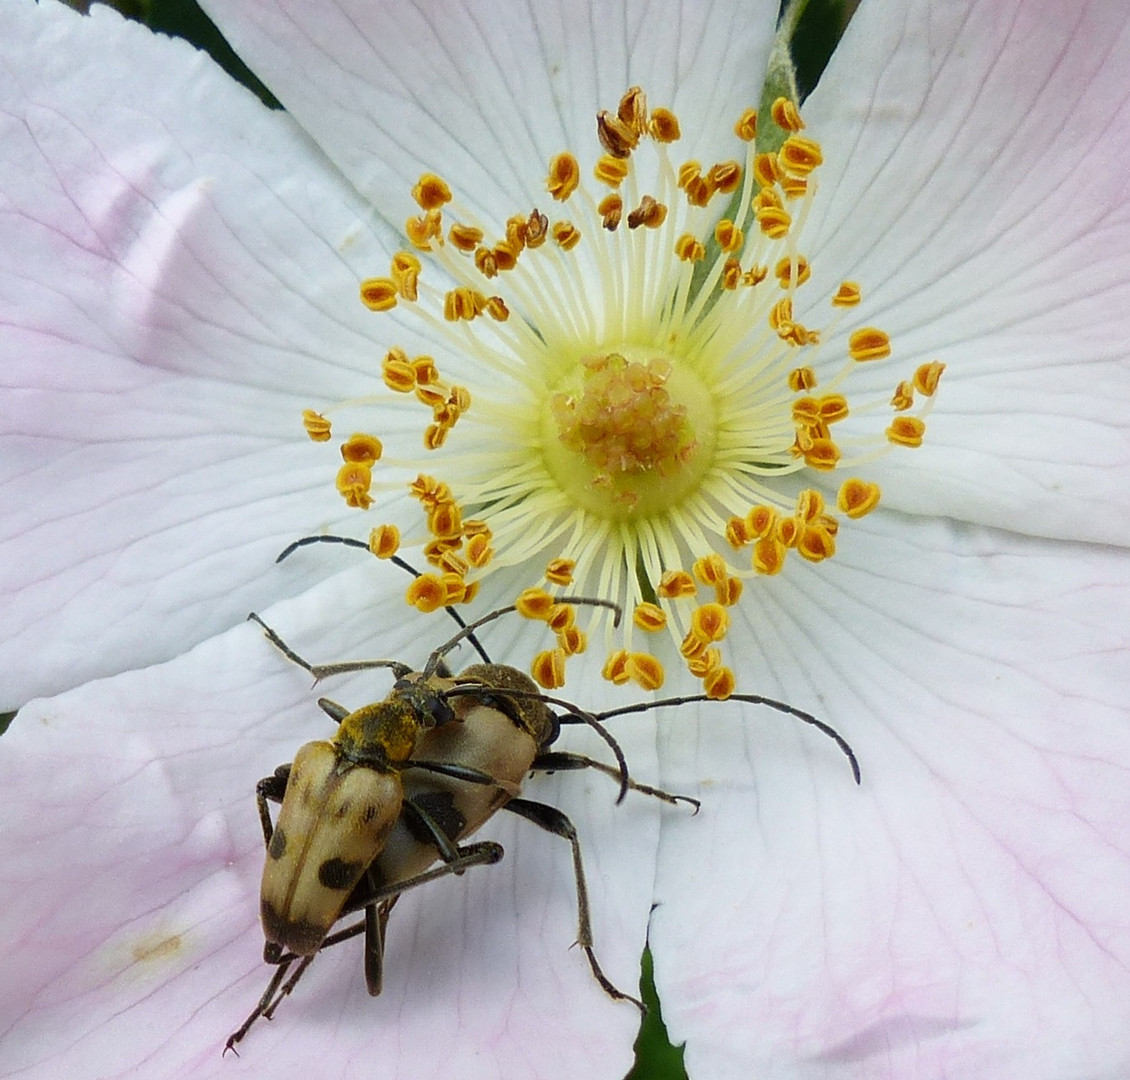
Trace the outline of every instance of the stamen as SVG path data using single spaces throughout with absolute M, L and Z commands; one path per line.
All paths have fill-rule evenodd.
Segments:
M 423 611 L 472 600 L 485 576 L 505 566 L 520 584 L 546 583 L 520 593 L 516 607 L 555 638 L 534 660 L 532 671 L 540 686 L 562 686 L 567 658 L 584 650 L 588 636 L 553 590 L 571 588 L 634 612 L 621 628 L 597 609 L 588 615 L 588 630 L 603 622 L 609 652 L 604 677 L 655 689 L 666 679 L 660 656 L 633 648 L 633 636 L 657 633 L 712 698 L 732 695 L 736 680 L 726 660 L 729 611 L 743 601 L 749 580 L 783 572 L 790 552 L 814 565 L 834 556 L 840 522 L 861 518 L 880 504 L 879 486 L 857 474 L 881 452 L 919 446 L 944 365 L 933 361 L 891 376 L 889 397 L 855 390 L 857 364 L 884 362 L 895 352 L 888 334 L 855 315 L 864 294 L 858 281 L 842 281 L 821 301 L 828 323 L 801 324 L 798 290 L 814 288 L 816 259 L 802 242 L 824 156 L 793 103 L 782 97 L 771 105 L 773 123 L 787 135 L 777 152 L 756 152 L 757 113 L 747 108 L 734 124 L 735 157 L 710 164 L 672 161 L 668 147 L 682 136 L 680 120 L 667 108 L 650 108 L 642 88 L 630 87 L 614 108 L 595 112 L 595 135 L 582 158 L 568 148 L 549 160 L 544 189 L 557 204 L 570 200 L 570 218 L 551 219 L 535 207 L 537 192 L 516 191 L 513 211 L 496 222 L 475 220 L 442 176 L 426 172 L 410 191 L 420 212 L 405 224 L 406 247 L 392 255 L 387 273 L 361 282 L 361 301 L 375 313 L 399 307 L 435 341 L 434 355 L 411 356 L 401 344 L 385 342 L 379 396 L 337 406 L 355 411 L 376 400 L 421 410 L 418 438 L 399 439 L 391 467 L 422 468 L 408 489 L 419 526 L 408 534 L 432 569 L 407 589 L 407 601 Z M 348 505 L 368 510 L 390 484 L 373 485 L 374 469 L 387 469 L 392 432 L 351 416 L 335 484 Z M 400 531 L 390 520 L 369 533 L 372 554 L 387 559 L 401 548 Z M 314 442 L 332 438 L 327 416 L 307 409 L 302 422 Z M 434 468 L 412 467 L 421 453 L 436 455 Z

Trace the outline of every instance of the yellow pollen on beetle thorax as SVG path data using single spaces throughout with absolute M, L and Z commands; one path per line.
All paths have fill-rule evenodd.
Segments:
M 548 161 L 544 191 L 522 193 L 506 221 L 486 221 L 462 203 L 458 186 L 430 172 L 413 187 L 403 249 L 360 286 L 361 301 L 391 329 L 374 366 L 385 393 L 341 405 L 352 411 L 393 400 L 420 411 L 420 439 L 406 445 L 386 410 L 374 435 L 352 434 L 344 443 L 335 484 L 348 505 L 367 510 L 386 492 L 406 491 L 419 507 L 415 518 L 373 528 L 369 548 L 380 558 L 417 548 L 430 568 L 406 589 L 407 602 L 425 611 L 471 601 L 486 574 L 510 567 L 523 615 L 543 621 L 556 642 L 533 658 L 532 673 L 546 687 L 562 685 L 566 663 L 603 624 L 607 679 L 654 689 L 664 682 L 663 664 L 638 638 L 657 634 L 670 640 L 669 652 L 715 697 L 732 693 L 737 679 L 724 660 L 730 609 L 759 594 L 747 581 L 780 573 L 788 562 L 819 563 L 835 555 L 840 521 L 858 519 L 880 504 L 879 484 L 854 474 L 891 449 L 919 447 L 943 365 L 929 360 L 891 379 L 885 392 L 858 392 L 854 371 L 886 365 L 899 354 L 889 334 L 860 317 L 865 289 L 855 280 L 832 280 L 802 246 L 804 226 L 817 193 L 823 153 L 792 102 L 779 98 L 770 111 L 780 148 L 759 151 L 757 113 L 746 109 L 732 127 L 733 146 L 717 161 L 673 157 L 684 128 L 671 109 L 650 107 L 643 90 L 632 86 L 614 109 L 597 109 L 588 164 L 567 148 Z M 586 630 L 539 585 L 615 602 L 633 616 L 612 623 L 604 608 L 589 608 Z M 311 440 L 331 439 L 329 419 L 309 409 L 303 419 Z M 412 355 L 402 342 L 408 331 L 432 341 L 431 355 Z

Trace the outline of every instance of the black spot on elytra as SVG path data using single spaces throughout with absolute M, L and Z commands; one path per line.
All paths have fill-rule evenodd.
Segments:
M 454 804 L 454 797 L 452 791 L 443 790 L 422 793 L 413 797 L 412 802 L 433 820 L 443 833 L 451 840 L 456 840 L 465 828 L 466 820 Z M 411 815 L 405 815 L 402 819 L 415 840 L 430 846 L 434 843 L 430 832 L 424 824 Z
M 328 889 L 335 890 L 351 889 L 356 882 L 364 868 L 359 862 L 343 860 L 339 858 L 331 858 L 322 863 L 318 871 L 318 878 L 321 885 Z
M 281 859 L 285 853 L 287 845 L 287 838 L 284 830 L 276 825 L 267 849 L 268 856 L 273 860 Z

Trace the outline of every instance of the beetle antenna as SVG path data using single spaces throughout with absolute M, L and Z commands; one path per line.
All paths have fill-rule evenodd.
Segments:
M 739 701 L 750 704 L 766 706 L 780 713 L 791 716 L 814 727 L 833 740 L 848 759 L 856 783 L 861 784 L 861 772 L 857 757 L 849 743 L 830 725 L 809 713 L 779 700 L 759 695 L 735 693 L 724 699 L 716 699 L 704 694 L 668 698 L 649 702 L 640 702 L 593 714 L 594 720 L 601 722 L 616 716 L 643 712 L 652 709 L 703 701 Z M 561 717 L 563 723 L 576 722 L 568 717 Z
M 372 553 L 367 542 L 354 538 L 334 535 L 311 535 L 292 542 L 277 556 L 276 563 L 280 563 L 300 548 L 319 543 L 331 543 L 359 549 Z M 494 663 L 472 631 L 465 635 L 468 641 L 485 663 Z M 417 579 L 423 575 L 407 562 L 398 556 L 392 555 L 387 559 Z M 443 608 L 459 627 L 466 630 L 468 625 L 461 615 L 451 605 Z
M 426 679 L 434 675 L 441 660 L 449 652 L 463 639 L 473 637 L 474 631 L 504 615 L 518 610 L 518 605 L 508 605 L 490 612 L 469 624 L 465 624 L 460 631 L 431 654 L 422 672 L 422 677 Z M 615 614 L 613 626 L 618 626 L 622 617 L 622 607 L 615 602 L 599 598 L 564 596 L 557 596 L 553 598 L 556 603 L 584 605 L 611 609 Z

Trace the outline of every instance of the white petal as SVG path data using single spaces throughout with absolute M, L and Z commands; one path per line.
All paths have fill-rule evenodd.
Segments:
M 679 110 L 687 137 L 686 155 L 720 153 L 742 108 L 756 102 L 777 11 L 776 3 L 625 4 L 616 2 L 478 6 L 457 0 L 429 4 L 372 3 L 367 0 L 307 0 L 271 3 L 204 5 L 234 47 L 361 191 L 385 212 L 395 207 L 401 218 L 417 212 L 408 192 L 422 171 L 437 171 L 494 224 L 546 200 L 544 181 L 549 158 L 567 148 L 579 154 L 586 170 L 596 157 L 595 116 L 599 108 L 613 109 L 630 85 L 641 85 L 653 103 Z
M 705 782 L 699 818 L 665 820 L 652 938 L 660 992 L 673 1041 L 687 1039 L 691 1075 L 781 1078 L 993 1076 L 999 1078 L 1118 1075 L 1130 1052 L 1124 1005 L 1130 993 L 1130 923 L 1124 899 L 1130 884 L 1130 716 L 1126 713 L 1130 641 L 1123 614 L 1130 589 L 1130 561 L 1122 552 L 1042 543 L 976 529 L 959 530 L 876 515 L 864 524 L 885 551 L 879 571 L 856 541 L 812 574 L 767 582 L 756 624 L 746 628 L 746 683 L 814 711 L 837 727 L 859 755 L 864 780 L 857 789 L 836 746 L 811 729 L 765 712 L 704 706 L 699 725 L 676 716 L 662 751 L 665 784 L 683 790 L 694 776 Z
M 892 455 L 884 495 L 887 505 L 1054 537 L 1125 543 L 1130 539 L 1130 445 L 1126 420 L 1130 391 L 1130 85 L 1130 12 L 1120 3 L 1059 4 L 1054 2 L 911 4 L 869 0 L 861 6 L 804 114 L 827 159 L 811 224 L 816 241 L 810 254 L 819 270 L 863 283 L 863 318 L 888 330 L 902 366 L 940 358 L 948 364 L 922 451 Z M 831 282 L 814 275 L 809 296 L 823 296 Z M 875 377 L 896 381 L 881 365 Z
M 228 625 L 272 596 L 297 590 L 314 575 L 278 574 L 271 564 L 283 542 L 341 520 L 345 508 L 332 488 L 333 462 L 312 452 L 300 428 L 300 409 L 368 388 L 378 350 L 370 315 L 357 300 L 357 282 L 386 260 L 366 210 L 285 115 L 270 112 L 187 44 L 156 36 L 99 6 L 85 19 L 61 5 L 6 4 L 0 84 L 4 214 L 0 214 L 0 349 L 4 353 L 0 493 L 5 507 L 0 564 L 6 615 L 0 654 L 4 707 L 116 670 L 163 659 Z
M 109 679 L 26 707 L 4 739 L 0 781 L 10 805 L 22 808 L 1 834 L 0 934 L 9 945 L 1 986 L 6 1070 L 28 1076 L 271 1077 L 449 1075 L 456 1060 L 461 1078 L 594 1076 L 617 1080 L 628 1069 L 639 1015 L 630 1004 L 611 1002 L 596 985 L 574 940 L 577 914 L 568 844 L 504 813 L 482 830 L 507 848 L 502 863 L 405 894 L 390 920 L 384 994 L 376 1001 L 366 996 L 356 940 L 321 956 L 271 1023 L 259 1023 L 240 1046 L 241 1058 L 220 1058 L 225 1038 L 252 1008 L 268 979 L 256 914 L 263 845 L 252 793 L 256 779 L 291 757 L 300 743 L 333 730 L 316 706 L 307 675 L 273 650 L 257 628 L 247 624 L 170 663 Z M 651 898 L 659 819 L 651 800 L 635 798 L 616 808 L 614 783 L 601 776 L 574 773 L 532 779 L 524 794 L 565 808 L 583 838 L 598 955 L 613 981 L 634 990 Z M 268 618 L 313 659 L 325 659 L 310 612 L 343 609 L 371 579 L 345 574 L 320 599 L 281 603 Z M 399 612 L 381 634 L 385 647 L 418 663 L 430 642 L 450 632 L 443 616 L 426 620 Z M 386 674 L 369 672 L 324 688 L 341 702 L 358 704 L 389 685 Z M 399 579 L 371 596 L 379 612 L 401 603 Z M 371 655 L 372 640 L 358 639 L 350 656 Z M 654 761 L 639 753 L 633 763 L 654 775 Z

